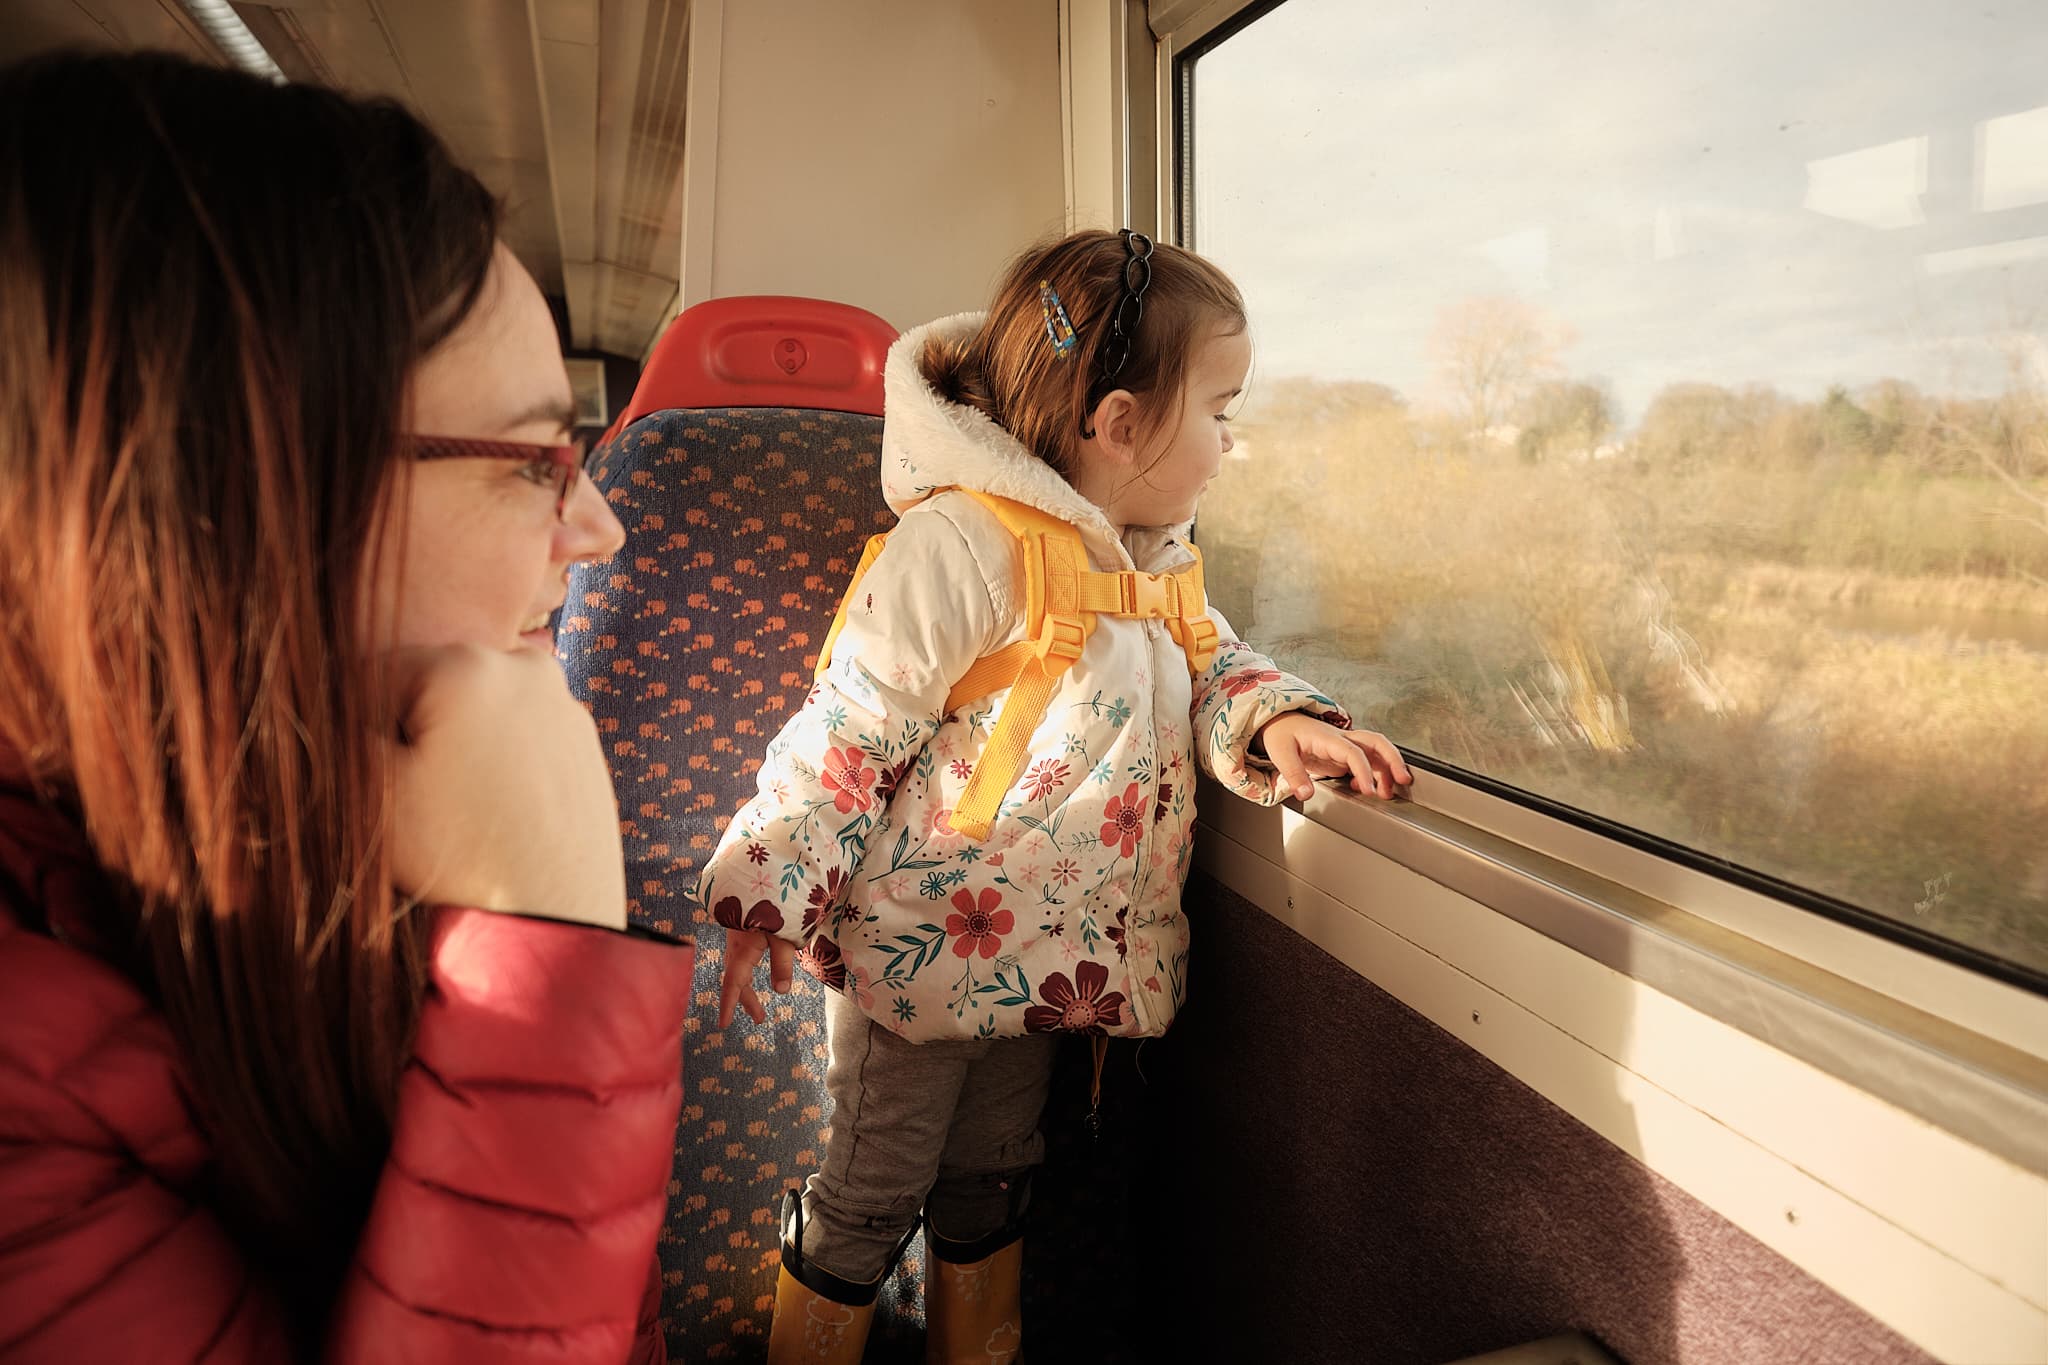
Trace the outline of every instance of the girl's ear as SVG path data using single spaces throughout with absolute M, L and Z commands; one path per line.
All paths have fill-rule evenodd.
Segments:
M 1113 389 L 1100 400 L 1090 417 L 1090 426 L 1094 434 L 1090 441 L 1101 455 L 1112 463 L 1125 466 L 1135 466 L 1138 454 L 1138 405 L 1134 395 L 1126 389 Z

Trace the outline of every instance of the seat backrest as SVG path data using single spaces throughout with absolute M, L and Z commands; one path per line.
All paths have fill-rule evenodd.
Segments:
M 682 313 L 660 343 L 623 422 L 599 453 L 592 477 L 627 531 L 626 547 L 610 562 L 576 568 L 556 641 L 573 687 L 593 713 L 610 759 L 621 812 L 631 921 L 658 934 L 688 936 L 709 919 L 694 900 L 695 883 L 724 825 L 752 794 L 767 744 L 808 693 L 819 648 L 866 537 L 894 522 L 880 494 L 881 363 L 892 335 L 875 315 L 816 300 L 722 299 Z M 680 1358 L 758 1359 L 766 1339 L 778 1243 L 770 1208 L 780 1190 L 814 1170 L 823 1151 L 825 1047 L 822 988 L 799 972 L 795 996 L 768 996 L 772 1026 L 715 1027 L 722 944 L 717 935 L 698 956 L 685 1058 L 686 1091 L 663 1254 L 671 1347 Z M 891 1294 L 900 1331 L 914 1309 L 912 1267 Z M 680 394 L 694 406 L 647 409 Z M 774 357 L 802 354 L 793 370 Z
M 847 305 L 790 296 L 737 296 L 701 302 L 678 315 L 656 343 L 630 401 L 606 434 L 607 441 L 644 416 L 675 409 L 767 407 L 819 409 L 881 416 L 885 359 L 897 333 L 879 315 Z

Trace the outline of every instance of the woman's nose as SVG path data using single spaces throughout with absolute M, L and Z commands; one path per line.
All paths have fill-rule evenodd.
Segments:
M 570 538 L 569 552 L 565 557 L 573 561 L 606 559 L 617 553 L 624 543 L 625 533 L 622 525 L 590 477 L 581 477 L 572 491 L 567 511 L 566 528 Z

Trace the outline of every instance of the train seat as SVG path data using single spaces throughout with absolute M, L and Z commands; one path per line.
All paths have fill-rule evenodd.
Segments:
M 619 796 L 632 923 L 656 934 L 690 936 L 709 918 L 693 901 L 694 884 L 723 826 L 751 794 L 766 744 L 808 693 L 817 651 L 866 537 L 893 522 L 879 490 L 883 361 L 896 333 L 879 316 L 845 305 L 783 296 L 715 299 L 680 313 L 659 342 L 629 405 L 599 451 L 592 477 L 628 532 L 616 559 L 575 570 L 556 643 L 574 689 L 596 718 Z M 685 1358 L 757 1359 L 766 1341 L 778 1244 L 769 1210 L 780 1190 L 816 1166 L 825 1124 L 823 989 L 799 972 L 793 996 L 769 998 L 772 1027 L 715 1025 L 721 955 L 716 937 L 698 956 L 685 1044 L 686 1103 L 677 1137 L 674 1195 L 661 1241 L 671 1345 Z M 899 1271 L 899 1319 L 915 1312 L 914 1277 Z

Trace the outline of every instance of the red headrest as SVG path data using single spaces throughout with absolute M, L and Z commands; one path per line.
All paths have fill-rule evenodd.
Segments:
M 882 415 L 885 356 L 898 333 L 878 315 L 846 304 L 789 296 L 736 296 L 705 301 L 678 314 L 654 348 L 629 404 L 606 436 L 647 414 L 674 408 L 737 407 L 813 408 Z

